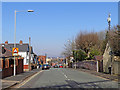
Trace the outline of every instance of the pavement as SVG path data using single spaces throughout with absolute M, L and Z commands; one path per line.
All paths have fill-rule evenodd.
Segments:
M 99 72 L 91 70 L 86 69 L 82 69 L 78 68 L 80 69 L 75 69 L 77 70 L 89 73 L 95 75 L 99 77 L 104 78 L 109 80 L 118 81 L 118 75 L 114 75 L 113 73 L 113 75 L 102 73 L 104 72 Z
M 2 89 L 6 89 L 12 86 L 22 82 L 23 81 L 28 78 L 32 76 L 38 72 L 42 70 L 40 68 L 38 69 L 34 69 L 30 71 L 28 71 L 18 74 L 15 76 L 5 77 L 7 78 L 2 79 Z
M 116 88 L 117 90 L 118 86 L 118 82 L 104 79 L 105 78 L 101 78 L 95 75 L 93 75 L 89 73 L 78 70 L 66 68 L 52 68 L 48 70 L 44 70 L 33 78 L 28 81 L 20 86 L 20 88 L 25 89 L 23 88 L 27 88 L 30 89 L 28 88 L 36 89 L 41 88 L 39 89 L 48 88 Z

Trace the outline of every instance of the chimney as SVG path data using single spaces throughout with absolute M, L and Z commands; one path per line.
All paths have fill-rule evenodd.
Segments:
M 5 45 L 8 45 L 8 41 L 5 41 Z
M 21 39 L 19 43 L 20 43 L 21 46 L 23 43 L 23 41 Z

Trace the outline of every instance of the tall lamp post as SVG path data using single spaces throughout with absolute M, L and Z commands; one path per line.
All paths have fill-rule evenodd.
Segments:
M 15 9 L 15 25 L 14 38 L 14 48 L 16 48 L 16 13 L 19 12 L 35 12 L 33 10 L 29 10 L 25 11 L 26 10 L 22 11 L 16 11 Z M 14 57 L 14 77 L 16 74 L 16 68 L 15 59 L 15 55 Z

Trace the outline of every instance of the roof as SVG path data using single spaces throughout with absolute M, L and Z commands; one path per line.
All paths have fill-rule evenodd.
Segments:
M 25 44 L 19 45 L 21 44 L 16 44 L 16 47 L 19 48 L 19 52 L 28 52 L 29 50 L 29 44 Z M 1 44 L 5 46 L 4 47 L 10 50 L 11 52 L 13 47 L 14 49 L 14 44 L 9 44 L 5 45 L 7 44 Z
M 103 60 L 103 56 L 94 56 L 95 58 L 95 60 Z
M 43 55 L 41 55 L 36 57 L 39 57 L 37 58 L 42 57 L 47 57 Z
M 4 48 L 3 49 L 5 49 L 5 53 L 3 55 L 1 52 L 0 57 L 8 57 L 12 56 L 12 51 L 8 50 L 10 49 Z M 2 49 L 0 46 L 0 51 L 2 51 Z

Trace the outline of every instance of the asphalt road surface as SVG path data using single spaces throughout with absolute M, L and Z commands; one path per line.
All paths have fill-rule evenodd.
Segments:
M 64 68 L 52 68 L 48 70 L 44 70 L 33 78 L 19 88 L 118 88 L 118 83 L 114 81 L 106 80 L 102 78 L 92 75 L 88 73 L 76 70 Z

